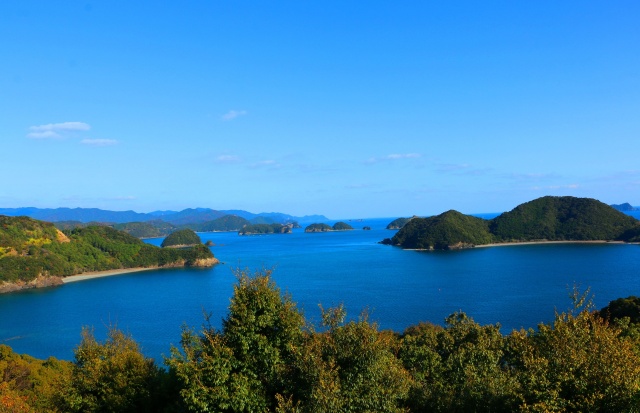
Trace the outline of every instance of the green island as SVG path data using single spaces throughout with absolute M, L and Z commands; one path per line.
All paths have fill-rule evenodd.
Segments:
M 189 248 L 179 249 L 161 248 L 147 244 L 135 237 L 107 226 L 94 226 L 80 227 L 64 232 L 57 229 L 53 224 L 24 217 L 14 217 L 0 216 L 0 293 L 30 288 L 43 287 L 61 284 L 64 277 L 90 272 L 142 268 L 157 268 L 187 266 L 197 266 L 210 267 L 218 262 L 209 249 L 200 243 Z
M 382 240 L 383 244 L 398 246 L 408 249 L 433 250 L 457 249 L 485 245 L 530 242 L 585 241 L 605 241 L 640 242 L 640 221 L 594 199 L 584 198 L 546 196 L 523 204 L 490 220 L 486 220 L 451 210 L 436 216 L 427 218 L 413 218 L 408 222 L 390 239 Z
M 635 412 L 640 404 L 640 301 L 636 296 L 612 301 L 600 311 L 595 312 L 588 293 L 572 292 L 572 307 L 556 314 L 552 322 L 539 324 L 537 328 L 501 334 L 499 324 L 480 325 L 462 311 L 449 315 L 442 326 L 426 323 L 410 326 L 402 333 L 380 330 L 375 322 L 370 322 L 366 312 L 349 320 L 343 305 L 323 310 L 320 326 L 309 322 L 289 295 L 281 293 L 267 270 L 250 275 L 240 270 L 226 317 L 218 330 L 207 321 L 198 330 L 184 325 L 179 346 L 171 346 L 165 369 L 143 354 L 134 338 L 112 326 L 104 342 L 96 339 L 91 329 L 84 328 L 73 361 L 43 360 L 15 353 L 8 345 L 0 345 L 0 412 L 34 413 L 39 412 L 275 412 L 279 413 L 452 412 Z
M 170 234 L 165 238 L 161 244 L 161 247 L 166 248 L 182 248 L 195 246 L 203 244 L 200 238 L 192 229 L 182 229 L 174 232 Z
M 239 235 L 251 235 L 274 234 L 287 234 L 292 232 L 292 225 L 290 224 L 286 225 L 274 223 L 270 224 L 250 224 L 245 226 L 239 231 Z
M 336 222 L 332 227 L 327 224 L 321 223 L 316 223 L 308 225 L 305 229 L 305 233 L 323 232 L 340 231 L 347 231 L 355 229 L 350 225 L 344 222 L 340 221 L 341 222 Z
M 407 222 L 408 222 L 416 216 L 409 218 L 398 218 L 394 220 L 387 225 L 386 229 L 392 230 L 396 230 L 400 229 L 405 226 Z

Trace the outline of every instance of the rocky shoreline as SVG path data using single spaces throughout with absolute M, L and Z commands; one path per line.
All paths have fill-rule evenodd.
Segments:
M 157 269 L 166 268 L 179 268 L 183 267 L 196 268 L 208 268 L 220 263 L 216 257 L 198 259 L 192 263 L 188 264 L 183 260 L 162 266 L 144 267 L 128 268 L 82 273 L 64 277 L 47 275 L 49 274 L 41 275 L 30 281 L 0 282 L 0 294 L 20 291 L 37 288 L 42 288 L 59 286 L 68 283 L 103 277 Z

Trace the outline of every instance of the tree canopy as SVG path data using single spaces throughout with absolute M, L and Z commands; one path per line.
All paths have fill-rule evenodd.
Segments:
M 616 210 L 610 206 L 593 199 L 569 197 L 555 197 L 547 196 L 520 205 L 509 212 L 504 213 L 491 220 L 485 220 L 451 210 L 434 217 L 424 218 L 413 218 L 403 226 L 393 238 L 384 240 L 385 244 L 397 245 L 406 248 L 431 249 L 448 249 L 487 244 L 495 242 L 610 240 L 635 241 L 640 240 L 640 222 L 634 218 Z

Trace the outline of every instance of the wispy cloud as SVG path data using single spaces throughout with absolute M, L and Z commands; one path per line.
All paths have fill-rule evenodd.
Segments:
M 531 188 L 534 190 L 549 190 L 570 189 L 576 189 L 580 188 L 580 184 L 567 184 L 565 185 L 559 185 L 539 186 L 535 186 Z
M 68 133 L 76 131 L 86 131 L 90 130 L 90 125 L 83 122 L 65 122 L 61 123 L 54 123 L 42 125 L 32 126 L 28 129 L 31 131 L 27 134 L 27 138 L 36 139 L 63 138 Z
M 250 164 L 251 168 L 263 168 L 276 169 L 281 167 L 281 166 L 277 161 L 273 160 L 265 160 Z
M 107 146 L 112 146 L 117 144 L 118 142 L 117 140 L 109 139 L 84 139 L 80 141 L 81 144 L 91 146 L 96 146 L 100 147 Z
M 381 157 L 372 157 L 368 159 L 365 163 L 369 164 L 373 164 L 381 162 L 385 162 L 392 161 L 408 159 L 414 159 L 421 158 L 422 155 L 418 153 L 407 153 L 403 154 L 391 154 Z
M 217 163 L 235 163 L 240 161 L 239 157 L 235 155 L 221 155 L 217 157 L 216 156 L 215 161 Z
M 237 118 L 241 116 L 247 115 L 249 113 L 245 110 L 230 110 L 221 117 L 223 121 L 230 121 Z

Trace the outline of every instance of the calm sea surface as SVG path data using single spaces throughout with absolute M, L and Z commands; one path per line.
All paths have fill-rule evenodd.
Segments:
M 213 241 L 213 253 L 224 263 L 211 269 L 172 269 L 141 272 L 72 283 L 56 288 L 0 295 L 0 342 L 11 346 L 18 352 L 41 358 L 52 356 L 71 360 L 83 326 L 92 326 L 98 338 L 103 339 L 108 325 L 115 325 L 132 334 L 146 354 L 161 361 L 163 355 L 169 355 L 170 344 L 179 345 L 181 326 L 201 327 L 204 312 L 212 314 L 212 320 L 217 326 L 226 314 L 235 279 L 233 269 L 274 269 L 273 277 L 280 288 L 289 293 L 310 320 L 318 321 L 320 303 L 324 308 L 344 303 L 351 317 L 356 317 L 364 310 L 384 329 L 402 330 L 421 321 L 440 323 L 454 311 L 463 310 L 481 324 L 500 323 L 504 333 L 523 327 L 528 328 L 553 319 L 555 309 L 563 311 L 570 307 L 569 293 L 575 284 L 582 289 L 590 288 L 598 309 L 616 298 L 640 294 L 640 246 L 612 244 L 564 244 L 497 247 L 445 252 L 416 252 L 378 244 L 383 239 L 395 233 L 384 228 L 392 219 L 350 221 L 356 231 L 306 234 L 300 228 L 292 234 L 241 237 L 234 233 L 201 233 L 202 242 Z M 161 239 L 151 239 L 146 241 L 159 246 Z M 372 227 L 371 231 L 362 231 L 364 225 Z

